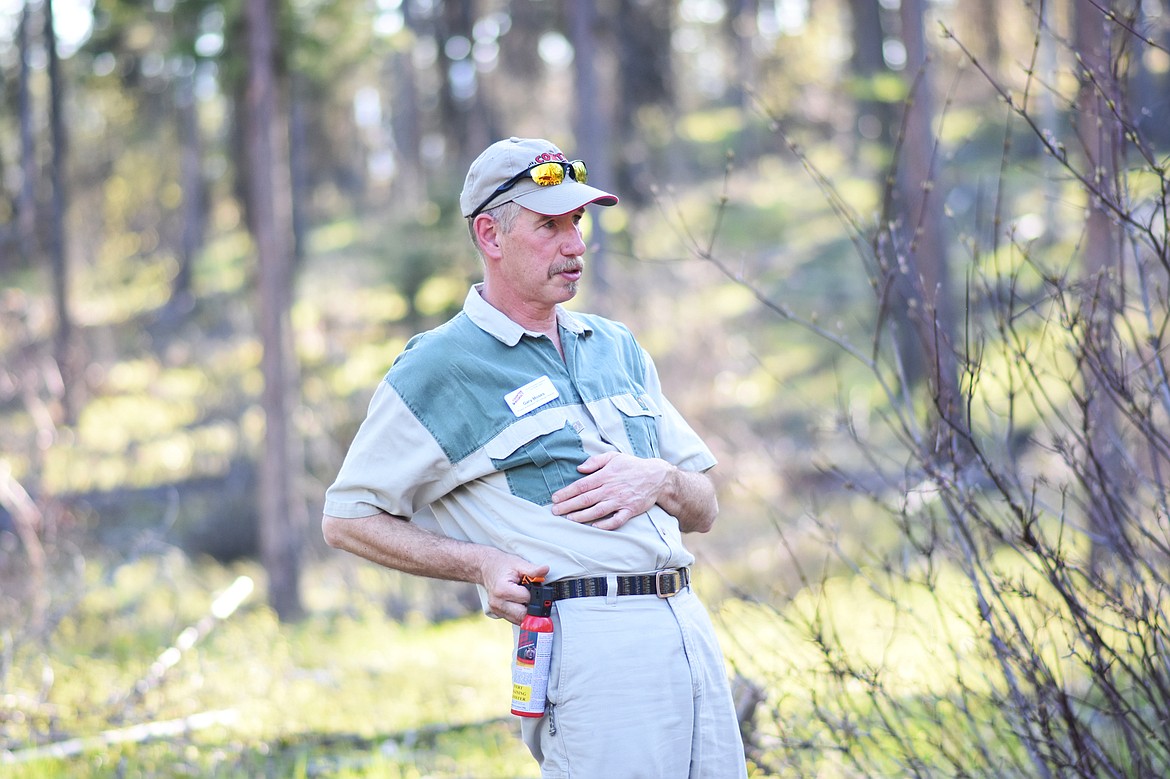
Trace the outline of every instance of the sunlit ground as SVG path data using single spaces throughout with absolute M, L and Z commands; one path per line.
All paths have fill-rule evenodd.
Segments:
M 255 591 L 231 614 L 212 615 L 215 598 L 246 576 L 262 584 L 262 573 L 252 564 L 228 568 L 209 562 L 193 564 L 178 553 L 106 569 L 91 561 L 75 574 L 68 590 L 56 585 L 48 613 L 58 618 L 43 645 L 23 640 L 28 625 L 14 625 L 4 633 L 0 736 L 9 748 L 0 754 L 4 776 L 22 777 L 131 775 L 274 776 L 533 776 L 531 758 L 518 739 L 516 722 L 507 713 L 511 629 L 477 614 L 432 625 L 421 612 L 408 612 L 400 622 L 385 616 L 388 600 L 412 597 L 394 584 L 395 576 L 361 565 L 332 564 L 310 567 L 305 580 L 310 616 L 295 625 L 280 625 Z M 54 760 L 52 753 L 76 753 Z M 5 598 L 8 613 L 16 604 Z

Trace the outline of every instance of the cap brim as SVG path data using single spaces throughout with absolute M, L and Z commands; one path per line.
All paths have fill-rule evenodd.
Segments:
M 523 207 L 540 214 L 551 216 L 569 213 L 589 204 L 595 204 L 603 206 L 612 206 L 618 204 L 618 197 L 602 190 L 569 179 L 555 186 L 541 187 L 514 197 L 511 199 Z

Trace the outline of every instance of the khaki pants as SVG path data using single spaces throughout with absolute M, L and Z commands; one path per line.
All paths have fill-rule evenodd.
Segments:
M 523 738 L 540 765 L 543 779 L 733 779 L 746 776 L 744 752 L 728 684 L 725 665 L 706 610 L 689 587 L 670 599 L 653 596 L 615 596 L 568 599 L 556 602 L 553 613 L 555 631 L 546 716 L 522 720 Z

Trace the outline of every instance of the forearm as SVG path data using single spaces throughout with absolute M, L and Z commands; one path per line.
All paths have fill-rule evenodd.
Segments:
M 678 520 L 680 529 L 684 532 L 706 532 L 711 529 L 718 513 L 718 504 L 715 488 L 710 478 L 703 473 L 683 470 L 673 466 L 665 482 L 663 491 L 658 495 L 657 504 Z
M 351 519 L 324 516 L 322 526 L 324 537 L 329 546 L 351 553 L 385 567 L 411 574 L 446 580 L 482 583 L 485 556 L 494 551 L 490 548 L 437 535 L 417 526 L 402 518 L 382 513 L 377 515 Z
M 346 551 L 383 566 L 411 574 L 446 580 L 471 582 L 482 586 L 487 593 L 487 606 L 490 613 L 517 624 L 522 620 L 529 595 L 521 583 L 524 577 L 544 577 L 549 571 L 548 565 L 537 565 L 516 556 L 488 546 L 452 539 L 432 533 L 402 518 L 382 513 L 364 518 L 345 519 L 324 515 L 322 525 L 325 540 L 332 547 Z

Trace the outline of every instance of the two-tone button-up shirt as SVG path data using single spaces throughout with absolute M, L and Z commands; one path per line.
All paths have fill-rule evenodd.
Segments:
M 603 530 L 552 514 L 552 493 L 582 477 L 576 468 L 591 455 L 615 451 L 645 458 L 660 457 L 685 470 L 704 471 L 716 464 L 713 454 L 664 396 L 653 362 L 624 325 L 599 317 L 556 310 L 564 358 L 546 335 L 530 332 L 487 303 L 473 286 L 461 312 L 442 326 L 413 338 L 378 387 L 334 484 L 327 491 L 324 512 L 338 518 L 357 518 L 384 512 L 404 518 L 416 518 L 450 537 L 491 546 L 550 567 L 549 580 L 588 575 L 637 573 L 692 564 L 693 557 L 683 544 L 677 520 L 657 505 L 615 530 Z

